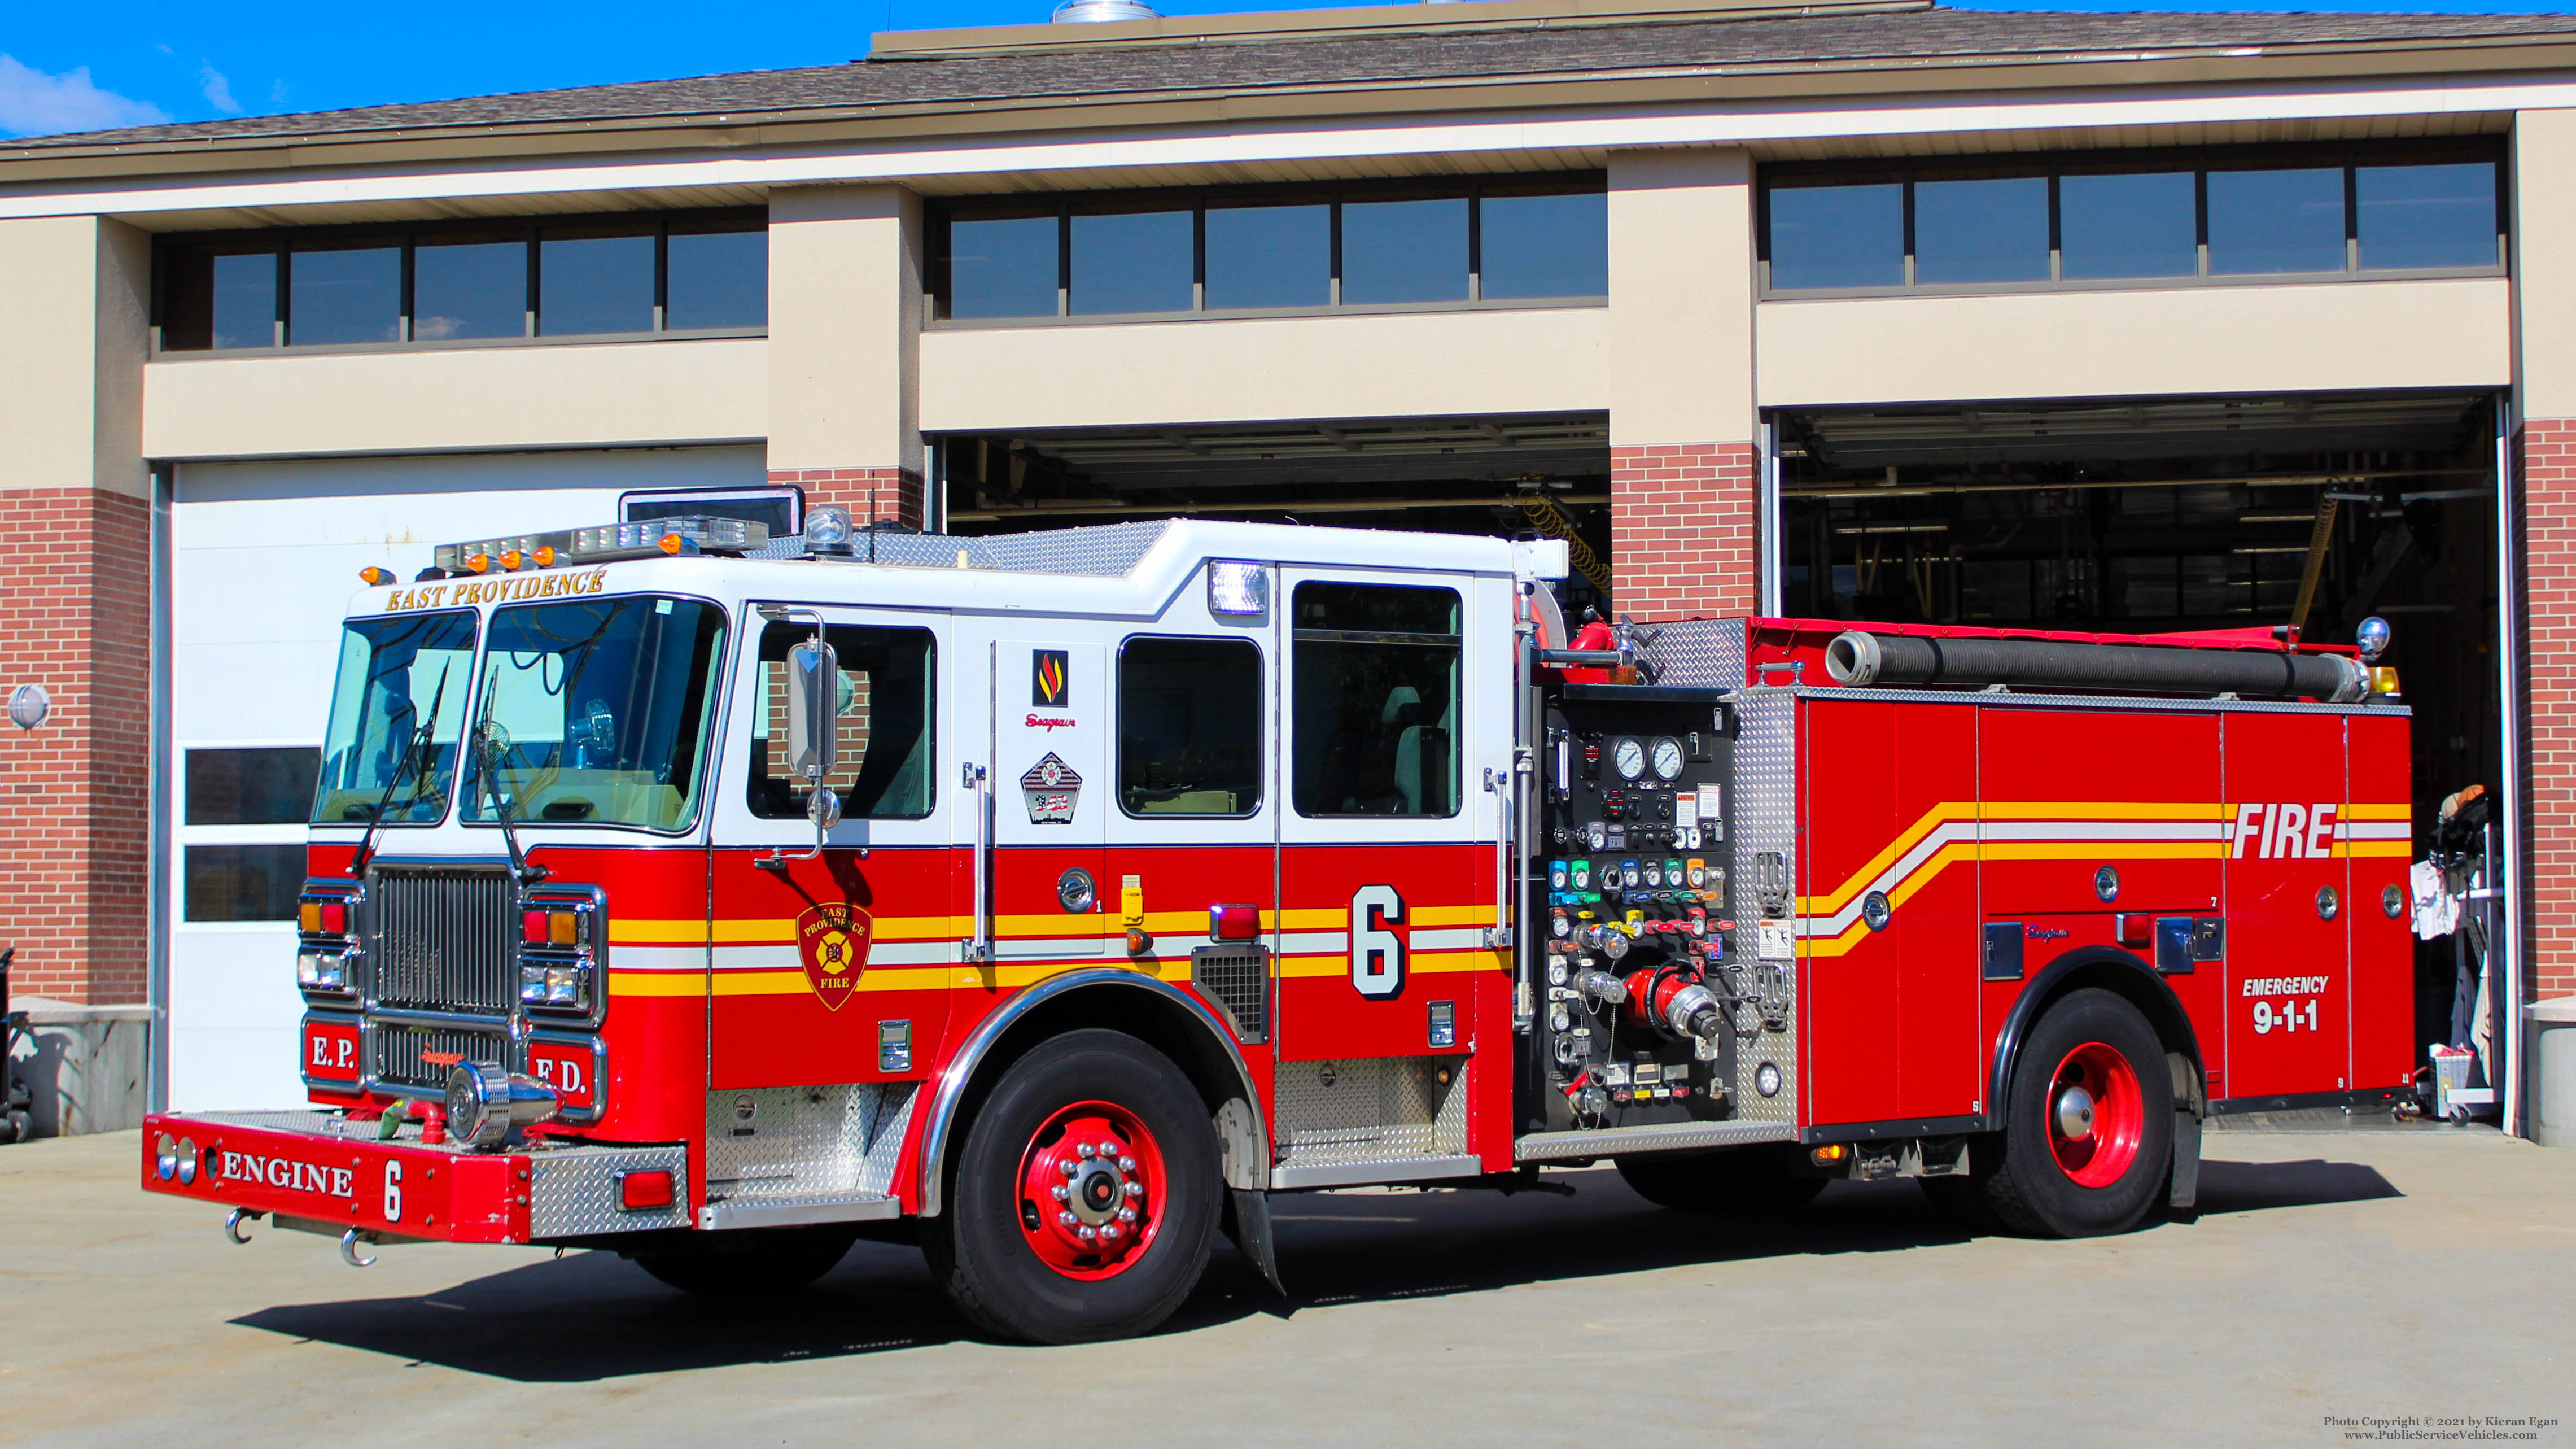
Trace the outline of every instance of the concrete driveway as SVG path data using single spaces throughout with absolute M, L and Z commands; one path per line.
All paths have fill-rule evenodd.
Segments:
M 2576 1445 L 2576 1156 L 2474 1132 L 2433 1129 L 2333 1134 L 2213 1133 L 2198 1222 L 2067 1244 L 1962 1236 L 1905 1183 L 1835 1185 L 1803 1216 L 1780 1226 L 1693 1219 L 1647 1206 L 1606 1169 L 1553 1174 L 1575 1197 L 1370 1191 L 1280 1199 L 1282 1266 L 1296 1301 L 1280 1304 L 1229 1247 L 1173 1325 L 1141 1342 L 1041 1350 L 976 1342 L 947 1310 L 913 1250 L 862 1243 L 814 1292 L 771 1309 L 717 1309 L 668 1291 L 613 1255 L 453 1247 L 384 1248 L 376 1268 L 349 1271 L 328 1239 L 265 1230 L 245 1249 L 221 1241 L 217 1213 L 137 1191 L 133 1133 L 0 1147 L 0 1203 L 10 1244 L 0 1269 L 0 1441 L 34 1444 L 214 1443 L 472 1446 L 486 1444 L 1019 1444 L 1900 1442 L 1909 1444 L 2342 1443 L 2330 1419 L 2548 1419 L 2522 1442 Z

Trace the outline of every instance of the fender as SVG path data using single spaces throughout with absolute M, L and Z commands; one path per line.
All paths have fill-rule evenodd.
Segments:
M 2148 1010 L 2150 1025 L 2162 1037 L 2175 1036 L 2197 1075 L 2206 1071 L 2192 1022 L 2168 984 L 2143 960 L 2127 952 L 2109 947 L 2080 947 L 2057 958 L 2030 980 L 2016 1002 L 1996 1040 L 1984 1115 L 1985 1131 L 2003 1130 L 2006 1094 L 2018 1053 L 2042 1006 L 2066 978 L 2087 968 L 2103 968 L 2144 984 L 2151 1003 Z
M 1003 1034 L 1037 1007 L 1071 992 L 1096 986 L 1114 986 L 1152 992 L 1184 1007 L 1223 1048 L 1236 1073 L 1243 1097 L 1252 1107 L 1250 1126 L 1259 1163 L 1267 1164 L 1272 1158 L 1265 1117 L 1253 1078 L 1232 1036 L 1207 1006 L 1163 980 L 1126 969 L 1092 968 L 1073 970 L 1026 987 L 985 1017 L 944 1070 L 920 1139 L 918 1171 L 920 1217 L 940 1215 L 945 1159 L 954 1118 L 965 1091 L 987 1054 Z

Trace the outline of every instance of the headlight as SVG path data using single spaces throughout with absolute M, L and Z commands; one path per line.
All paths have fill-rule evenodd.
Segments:
M 297 964 L 298 987 L 308 990 L 340 991 L 348 988 L 347 956 L 337 953 L 307 950 L 299 953 Z

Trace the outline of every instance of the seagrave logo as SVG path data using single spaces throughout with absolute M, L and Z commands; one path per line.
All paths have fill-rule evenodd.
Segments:
M 1043 708 L 1059 708 L 1066 706 L 1069 696 L 1069 651 L 1040 649 L 1032 652 L 1032 706 Z
M 814 905 L 800 916 L 797 929 L 800 960 L 815 995 L 829 1009 L 836 1011 L 851 998 L 864 971 L 870 942 L 872 921 L 867 912 L 844 903 Z

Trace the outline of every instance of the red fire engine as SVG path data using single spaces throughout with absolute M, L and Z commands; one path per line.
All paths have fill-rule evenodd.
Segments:
M 961 1309 L 989 1331 L 1050 1342 L 1143 1332 L 1184 1299 L 1222 1229 L 1275 1280 L 1268 1196 L 1359 1184 L 1525 1185 L 1541 1167 L 1610 1161 L 1649 1200 L 1689 1211 L 1793 1207 L 1834 1177 L 1914 1176 L 1962 1212 L 2021 1233 L 2108 1234 L 2194 1200 L 2201 1123 L 2218 1112 L 2394 1099 L 2409 1083 L 2407 717 L 2390 670 L 2257 634 L 2148 640 L 1737 618 L 1567 633 L 1551 594 L 1562 544 L 1169 521 L 981 539 L 860 530 L 820 508 L 796 537 L 713 516 L 451 545 L 412 582 L 372 569 L 346 620 L 299 913 L 306 1110 L 155 1115 L 144 1129 L 143 1185 L 297 1227 L 366 1246 L 425 1239 L 614 1249 L 678 1287 L 725 1292 L 810 1282 L 862 1235 L 916 1237 Z

